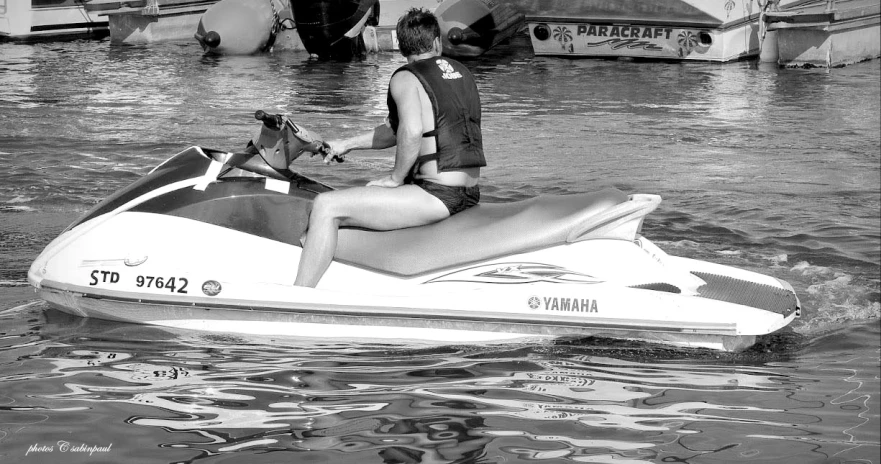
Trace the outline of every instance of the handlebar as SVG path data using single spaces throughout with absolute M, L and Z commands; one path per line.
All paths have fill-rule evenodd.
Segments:
M 283 125 L 283 119 L 281 115 L 276 114 L 272 115 L 267 113 L 262 110 L 257 110 L 255 113 L 255 119 L 262 121 L 264 125 L 268 128 L 275 130 L 279 130 Z
M 328 151 L 330 147 L 327 143 L 321 140 L 314 140 L 308 132 L 301 128 L 284 116 L 280 114 L 271 114 L 261 110 L 257 110 L 254 115 L 255 119 L 261 121 L 266 128 L 271 130 L 278 131 L 286 128 L 290 130 L 290 134 L 297 138 L 302 144 L 299 148 L 299 154 L 305 151 L 311 153 L 312 155 L 319 154 L 325 159 L 328 155 Z M 343 157 L 334 155 L 332 159 L 340 163 L 346 160 Z

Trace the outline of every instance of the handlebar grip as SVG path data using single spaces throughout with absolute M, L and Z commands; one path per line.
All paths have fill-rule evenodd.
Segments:
M 283 122 L 280 115 L 269 114 L 262 110 L 257 110 L 255 113 L 255 119 L 262 121 L 265 126 L 271 129 L 278 130 L 282 127 Z
M 313 155 L 318 154 L 325 158 L 329 156 L 328 151 L 330 147 L 325 141 L 316 140 L 307 145 L 302 148 L 303 151 L 307 151 L 313 154 Z M 332 159 L 340 163 L 344 162 L 345 158 L 340 156 L 334 155 Z

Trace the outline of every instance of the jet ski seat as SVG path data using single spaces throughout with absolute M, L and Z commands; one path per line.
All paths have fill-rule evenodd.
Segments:
M 501 256 L 527 252 L 551 246 L 593 238 L 616 238 L 634 241 L 645 215 L 655 209 L 662 199 L 656 195 L 627 195 L 616 189 L 607 189 L 597 192 L 568 195 L 545 195 L 518 202 L 504 203 L 483 203 L 442 221 L 425 226 L 389 231 L 379 231 L 351 228 L 340 229 L 335 259 L 341 262 L 399 276 L 415 276 Z

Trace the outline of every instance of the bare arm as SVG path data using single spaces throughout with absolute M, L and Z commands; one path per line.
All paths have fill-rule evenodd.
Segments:
M 327 140 L 326 142 L 330 147 L 329 155 L 325 159 L 325 163 L 330 163 L 335 155 L 341 157 L 353 150 L 376 149 L 383 149 L 395 146 L 396 142 L 396 137 L 394 133 L 388 125 L 384 124 L 375 128 L 371 131 L 360 134 L 349 138 L 336 140 Z
M 396 138 L 396 153 L 394 169 L 387 177 L 367 184 L 385 187 L 394 187 L 402 185 L 417 159 L 420 151 L 423 131 L 421 102 L 419 92 L 421 84 L 411 72 L 400 72 L 395 74 L 390 83 L 390 92 L 398 107 L 399 123 Z

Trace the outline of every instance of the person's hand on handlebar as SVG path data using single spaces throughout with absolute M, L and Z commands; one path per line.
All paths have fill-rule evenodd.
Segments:
M 329 165 L 335 160 L 341 162 L 345 161 L 345 155 L 353 149 L 347 145 L 344 140 L 327 140 L 322 142 L 324 144 L 320 154 L 324 157 L 323 162 Z

